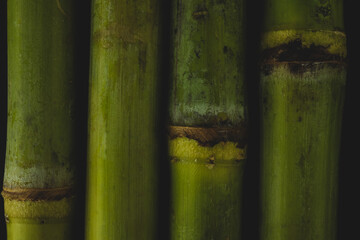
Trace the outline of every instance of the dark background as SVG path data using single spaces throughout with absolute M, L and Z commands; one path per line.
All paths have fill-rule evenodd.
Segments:
M 360 176 L 358 167 L 360 148 L 359 133 L 360 117 L 360 107 L 359 80 L 356 74 L 357 70 L 360 66 L 359 37 L 359 12 L 355 1 L 344 0 L 345 26 L 348 39 L 348 74 L 343 119 L 342 140 L 340 157 L 339 178 L 338 231 L 338 239 L 359 239 L 359 208 Z M 248 159 L 244 182 L 243 223 L 244 240 L 257 240 L 259 236 L 259 119 L 258 73 L 259 44 L 262 22 L 264 0 L 251 1 L 247 0 L 247 58 L 246 62 L 250 132 Z M 87 111 L 89 59 L 90 13 L 90 1 L 76 1 L 76 77 L 77 83 L 76 88 L 78 100 L 77 111 L 77 121 L 78 165 L 79 187 L 77 223 L 78 234 L 77 239 L 83 239 L 84 195 L 86 160 Z M 2 186 L 6 141 L 7 89 L 6 0 L 0 0 L 0 182 Z M 162 2 L 161 17 L 163 25 L 161 51 L 161 69 L 163 69 L 161 79 L 161 96 L 163 105 L 159 125 L 166 126 L 167 90 L 170 79 L 169 74 L 170 68 L 168 58 L 170 54 L 170 12 L 171 5 L 169 0 L 159 0 Z M 166 162 L 168 157 L 164 153 L 159 160 L 159 186 L 160 190 L 159 203 L 159 225 L 160 239 L 166 239 L 168 235 L 169 184 L 169 175 Z M 0 216 L 0 239 L 6 239 L 6 232 L 4 218 Z M 1 197 L 0 204 L 0 215 L 3 215 L 3 201 Z M 166 150 L 165 143 L 162 138 L 160 146 Z

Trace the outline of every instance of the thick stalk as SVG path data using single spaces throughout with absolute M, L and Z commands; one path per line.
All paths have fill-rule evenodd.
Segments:
M 86 239 L 155 239 L 156 230 L 157 162 L 156 116 L 157 112 L 157 84 L 159 77 L 158 71 L 159 17 L 159 0 L 132 1 L 120 0 L 94 0 L 92 4 L 92 13 L 91 60 L 88 159 L 88 170 L 86 206 Z
M 7 224 L 8 239 L 71 239 L 71 216 L 73 204 L 74 167 L 74 128 L 73 109 L 74 89 L 73 85 L 74 77 L 73 44 L 73 5 L 71 0 L 54 1 L 42 0 L 8 0 L 8 9 L 8 121 L 7 146 L 3 195 L 5 202 L 5 216 Z
M 261 76 L 262 132 L 262 228 L 261 233 L 262 239 L 271 240 L 290 239 L 295 240 L 306 239 L 329 240 L 336 238 L 336 220 L 339 143 L 346 74 L 345 60 L 346 54 L 346 39 L 343 31 L 342 12 L 342 0 L 308 0 L 296 1 L 268 0 L 266 11 L 266 31 L 262 38 L 263 58 Z M 286 7 L 289 12 L 280 15 Z
M 246 156 L 246 112 L 244 90 L 244 38 L 243 34 L 244 22 L 244 10 L 243 1 L 207 1 L 194 0 L 184 1 L 176 0 L 174 4 L 174 35 L 173 78 L 171 95 L 170 114 L 169 142 L 170 151 L 172 179 L 172 218 L 171 235 L 173 240 L 180 239 L 192 240 L 207 239 L 239 239 L 241 235 L 241 212 L 242 178 L 244 163 Z

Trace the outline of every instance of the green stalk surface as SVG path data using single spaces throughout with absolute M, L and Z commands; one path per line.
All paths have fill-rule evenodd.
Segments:
M 245 101 L 244 70 L 244 2 L 234 0 L 226 1 L 195 0 L 183 1 L 173 1 L 174 10 L 173 15 L 173 68 L 170 110 L 169 144 L 171 164 L 172 183 L 171 222 L 171 240 L 239 239 L 241 235 L 241 216 L 242 182 L 244 163 L 246 156 L 246 127 L 247 121 Z
M 86 206 L 86 240 L 119 239 L 156 239 L 157 173 L 157 139 L 156 126 L 159 67 L 158 49 L 159 41 L 159 1 L 155 0 L 132 1 L 120 0 L 92 0 L 91 54 L 89 117 L 88 170 Z
M 7 147 L 4 180 L 5 215 L 9 240 L 44 239 L 72 239 L 71 220 L 73 201 L 74 169 L 75 162 L 74 135 L 74 89 L 73 85 L 74 77 L 74 39 L 73 4 L 71 0 L 52 1 L 44 0 L 9 0 L 7 3 L 8 17 L 8 114 Z
M 299 240 L 307 239 L 326 240 L 336 239 L 337 198 L 338 178 L 338 164 L 341 130 L 342 109 L 343 105 L 346 75 L 346 37 L 343 31 L 342 0 L 307 0 L 298 1 L 268 0 L 266 7 L 266 29 L 262 41 L 263 54 L 260 86 L 261 90 L 262 132 L 261 136 L 262 178 L 262 209 L 261 240 L 282 240 L 286 239 Z

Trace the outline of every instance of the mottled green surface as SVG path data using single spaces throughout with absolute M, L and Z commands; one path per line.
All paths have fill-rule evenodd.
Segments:
M 174 0 L 174 19 L 173 36 L 174 44 L 173 73 L 170 109 L 170 119 L 172 125 L 199 126 L 221 126 L 228 125 L 232 126 L 239 125 L 245 120 L 246 111 L 244 105 L 244 41 L 243 37 L 244 25 L 244 10 L 243 1 L 229 0 L 231 1 Z
M 56 1 L 40 0 L 8 0 L 8 118 L 7 147 L 4 182 L 4 186 L 8 188 L 51 188 L 68 186 L 74 183 L 74 119 L 73 106 L 74 92 L 73 83 L 74 79 L 73 42 L 73 22 L 71 17 L 73 13 L 73 0 L 62 0 L 59 6 Z
M 243 1 L 235 0 L 226 1 L 196 0 L 183 1 L 177 0 L 172 2 L 174 7 L 173 34 L 173 72 L 170 109 L 170 125 L 182 126 L 246 128 L 247 115 L 245 104 L 244 65 L 244 10 Z M 171 175 L 172 179 L 171 228 L 171 240 L 207 240 L 234 239 L 238 240 L 241 236 L 241 220 L 242 176 L 246 152 L 246 147 L 230 141 L 224 142 L 213 142 L 214 146 L 200 146 L 198 142 L 184 137 L 170 140 Z
M 156 134 L 157 92 L 157 83 L 159 79 L 158 68 L 158 40 L 159 2 L 155 0 L 132 1 L 120 0 L 94 0 L 92 4 L 91 73 L 90 80 L 88 166 L 86 221 L 86 240 L 119 239 L 155 239 L 156 223 L 156 208 L 157 184 L 156 179 L 157 156 L 156 152 L 157 144 Z
M 262 240 L 328 240 L 335 239 L 336 233 L 337 179 L 341 120 L 346 76 L 345 68 L 342 64 L 320 63 L 313 63 L 303 68 L 304 72 L 295 70 L 293 65 L 292 72 L 287 64 L 276 65 L 269 75 L 262 74 L 261 88 L 262 116 L 262 199 Z
M 264 54 L 260 85 L 262 110 L 261 139 L 261 200 L 262 204 L 261 217 L 261 240 L 336 240 L 338 168 L 342 111 L 344 96 L 346 73 L 346 65 L 344 61 L 346 54 L 346 37 L 343 24 L 343 0 L 267 0 L 265 7 L 265 32 L 262 39 Z
M 74 203 L 74 198 L 64 198 L 60 200 L 52 200 L 44 201 L 46 200 L 30 201 L 31 200 L 25 201 L 21 201 L 5 199 L 4 204 L 5 210 L 5 214 L 6 218 L 23 219 L 27 219 L 31 221 L 31 219 L 58 219 L 67 218 L 72 211 L 73 213 Z
M 266 0 L 265 7 L 265 30 L 267 31 L 285 29 L 301 29 L 324 30 L 344 30 L 343 13 L 343 0 Z
M 4 187 L 11 189 L 36 188 L 57 188 L 66 187 L 74 184 L 74 119 L 73 108 L 74 90 L 73 83 L 74 79 L 73 32 L 74 28 L 73 15 L 73 1 L 69 0 L 56 1 L 40 0 L 7 0 L 8 12 L 8 116 L 7 146 L 4 181 Z M 11 205 L 22 206 L 22 209 L 5 206 L 5 216 L 12 216 L 21 213 L 18 217 L 7 219 L 8 239 L 14 240 L 35 239 L 71 239 L 71 233 L 70 209 L 62 209 L 62 214 L 66 217 L 61 224 L 48 225 L 38 221 L 35 216 L 40 212 L 44 212 L 44 208 L 48 210 L 46 201 L 36 202 L 29 201 L 24 205 L 22 201 L 13 200 Z M 57 218 L 57 210 L 47 212 L 47 218 L 51 221 Z M 32 208 L 33 202 L 38 208 Z M 17 222 L 13 223 L 14 218 Z

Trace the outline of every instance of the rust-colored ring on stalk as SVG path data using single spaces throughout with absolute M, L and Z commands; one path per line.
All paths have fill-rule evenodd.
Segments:
M 304 46 L 301 39 L 296 39 L 288 43 L 284 43 L 280 45 L 271 48 L 267 48 L 262 51 L 261 61 L 262 63 L 271 62 L 332 62 L 341 62 L 346 61 L 346 57 L 339 54 L 333 53 L 329 51 L 328 47 L 322 46 L 318 46 L 313 44 L 309 46 Z
M 4 187 L 2 192 L 1 195 L 2 195 L 4 199 L 22 201 L 31 201 L 50 200 L 54 201 L 63 199 L 64 198 L 68 198 L 74 196 L 74 191 L 73 187 L 68 186 L 70 187 L 56 188 L 45 189 L 37 188 L 28 188 L 22 189 L 18 188 L 14 189 L 6 188 Z

